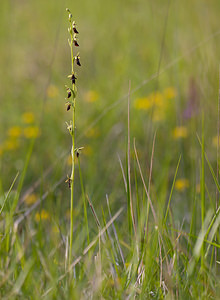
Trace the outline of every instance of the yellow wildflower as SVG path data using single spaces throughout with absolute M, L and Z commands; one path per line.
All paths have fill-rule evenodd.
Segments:
M 40 213 L 38 211 L 35 215 L 35 221 L 38 222 L 41 220 L 48 220 L 50 219 L 50 215 L 49 214 L 46 210 L 42 209 Z
M 175 183 L 175 189 L 181 192 L 188 188 L 189 186 L 189 180 L 184 178 L 180 178 L 182 179 L 177 179 Z
M 177 93 L 175 88 L 171 87 L 166 88 L 163 92 L 163 93 L 166 99 L 171 99 L 175 98 Z
M 22 129 L 20 127 L 16 126 L 13 126 L 15 127 L 11 127 L 8 131 L 7 133 L 8 135 L 9 136 L 13 138 L 14 136 L 15 138 L 21 136 L 22 132 Z
M 146 97 L 144 98 L 137 98 L 134 102 L 134 107 L 139 110 L 149 110 L 152 106 L 153 104 L 151 100 L 153 99 L 151 99 Z
M 188 132 L 187 128 L 183 126 L 178 126 L 180 127 L 176 127 L 173 131 L 173 135 L 174 139 L 185 138 L 188 136 Z
M 96 91 L 92 90 L 90 91 L 89 91 L 85 94 L 85 98 L 86 102 L 96 102 L 98 100 L 99 96 L 99 95 Z
M 35 119 L 34 114 L 31 112 L 26 112 L 22 114 L 22 119 L 23 123 L 28 124 L 34 123 Z
M 49 85 L 47 89 L 47 96 L 50 98 L 56 98 L 59 94 L 58 88 L 54 85 Z
M 216 137 L 213 137 L 212 141 L 212 145 L 215 147 L 217 147 L 218 141 L 218 136 L 214 136 Z M 220 145 L 220 136 L 219 138 L 219 147 Z
M 19 147 L 19 143 L 17 139 L 9 139 L 5 141 L 3 145 L 3 149 L 6 150 L 14 150 L 18 148 Z
M 28 127 L 24 128 L 24 129 L 23 133 L 26 138 L 35 138 L 39 136 L 40 135 L 40 131 L 39 127 L 35 126 L 32 126 Z
M 162 108 L 164 105 L 165 104 L 163 95 L 159 92 L 158 91 L 154 93 L 151 93 L 148 97 L 138 98 L 134 101 L 134 106 L 136 109 L 143 110 L 148 110 L 153 106 Z
M 151 94 L 149 97 L 151 99 L 152 105 L 158 106 L 159 107 L 163 107 L 164 105 L 164 99 L 162 94 L 161 93 L 157 91 L 157 92 Z
M 33 204 L 37 201 L 38 197 L 36 194 L 29 194 L 31 195 L 27 195 L 24 200 L 24 202 L 28 205 L 32 205 Z

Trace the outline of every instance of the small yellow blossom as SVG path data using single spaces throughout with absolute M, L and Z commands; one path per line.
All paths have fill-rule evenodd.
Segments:
M 54 85 L 49 85 L 47 89 L 47 96 L 50 98 L 56 98 L 59 94 L 58 88 Z
M 35 221 L 38 222 L 41 220 L 48 220 L 50 219 L 50 215 L 49 214 L 46 210 L 42 209 L 40 213 L 38 211 L 35 215 Z
M 86 134 L 86 137 L 90 138 L 94 138 L 99 136 L 99 130 L 96 128 L 91 128 L 86 132 L 85 136 Z
M 11 127 L 8 131 L 7 133 L 8 135 L 9 136 L 13 138 L 14 136 L 15 138 L 21 136 L 22 132 L 22 129 L 20 127 L 16 126 L 13 126 L 15 127 Z
M 22 114 L 22 119 L 23 123 L 27 124 L 31 124 L 34 123 L 35 119 L 34 114 L 31 112 L 24 112 L 26 113 Z
M 33 204 L 37 201 L 38 197 L 36 194 L 29 194 L 31 195 L 27 195 L 24 200 L 24 202 L 28 205 L 32 205 Z
M 11 139 L 6 140 L 3 145 L 3 149 L 6 150 L 14 150 L 18 148 L 19 146 L 19 141 L 17 139 L 13 139 L 9 138 Z
M 176 127 L 173 131 L 173 135 L 174 139 L 185 138 L 188 136 L 188 132 L 187 128 L 183 126 L 178 126 L 180 127 Z
M 188 188 L 189 186 L 189 180 L 184 178 L 180 178 L 182 179 L 177 179 L 175 183 L 175 189 L 181 192 Z
M 151 99 L 146 97 L 144 98 L 137 98 L 134 102 L 134 107 L 138 110 L 149 110 L 152 106 L 153 104 L 151 100 L 153 99 Z
M 164 99 L 163 95 L 159 92 L 157 90 L 157 92 L 150 94 L 149 98 L 151 99 L 152 105 L 159 107 L 163 107 L 164 105 Z
M 39 127 L 35 126 L 32 126 L 28 127 L 24 128 L 24 129 L 23 133 L 26 138 L 35 138 L 39 136 L 40 135 L 40 131 Z
M 153 93 L 152 93 L 146 97 L 138 98 L 134 101 L 134 107 L 139 110 L 148 110 L 152 107 L 164 108 L 165 103 L 163 95 L 159 92 L 158 91 Z
M 131 267 L 131 263 L 127 262 L 125 264 L 126 269 L 130 268 Z
M 86 102 L 92 102 L 90 103 L 95 102 L 98 100 L 99 96 L 99 95 L 96 91 L 92 90 L 90 92 L 89 90 L 86 94 L 85 92 L 85 98 Z
M 170 103 L 168 100 L 175 97 L 176 93 L 175 94 L 175 89 L 171 88 L 167 88 L 162 92 L 159 91 L 153 92 L 146 97 L 138 98 L 134 101 L 134 107 L 139 110 L 144 110 L 148 111 L 149 110 L 153 107 L 155 111 L 155 113 L 153 116 L 153 121 L 160 121 L 166 118 L 166 111 Z
M 212 145 L 215 147 L 217 147 L 218 141 L 218 136 L 214 136 L 216 137 L 213 137 L 212 141 Z M 219 138 L 219 147 L 220 145 L 220 136 Z
M 172 87 L 167 87 L 169 88 L 166 88 L 163 92 L 165 98 L 167 99 L 171 99 L 175 98 L 177 94 L 176 89 Z

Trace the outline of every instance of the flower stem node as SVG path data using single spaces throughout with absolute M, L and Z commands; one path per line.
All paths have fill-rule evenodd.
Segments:
M 80 148 L 77 148 L 73 151 L 76 153 L 77 159 L 79 157 L 80 153 L 81 150 L 85 148 L 83 147 L 78 147 Z
M 71 120 L 69 125 L 66 121 L 67 129 L 72 136 L 73 134 L 73 126 Z
M 71 187 L 71 179 L 67 174 L 67 180 L 64 182 L 68 183 L 69 190 Z
M 73 32 L 72 33 L 72 28 L 68 28 L 68 32 L 69 32 L 71 36 Z
M 72 84 L 75 84 L 75 80 L 78 78 L 74 75 L 74 73 L 68 76 L 68 77 L 72 82 Z

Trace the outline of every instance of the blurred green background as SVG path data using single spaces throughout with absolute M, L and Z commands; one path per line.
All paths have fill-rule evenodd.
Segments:
M 80 157 L 86 191 L 92 198 L 95 205 L 105 205 L 105 194 L 111 194 L 116 207 L 126 203 L 123 180 L 118 157 L 126 167 L 127 126 L 127 97 L 130 83 L 131 87 L 130 104 L 130 116 L 132 155 L 134 137 L 143 169 L 148 181 L 153 137 L 156 131 L 156 138 L 152 182 L 152 192 L 158 202 L 166 199 L 169 193 L 178 159 L 182 156 L 178 177 L 180 181 L 176 186 L 174 201 L 177 212 L 176 219 L 191 216 L 191 200 L 199 191 L 200 161 L 201 149 L 196 134 L 201 136 L 202 112 L 204 112 L 205 143 L 208 156 L 215 168 L 216 164 L 217 107 L 218 95 L 220 39 L 219 14 L 220 4 L 218 0 L 207 1 L 203 0 L 167 1 L 161 0 L 63 1 L 52 0 L 12 1 L 1 0 L 0 19 L 0 159 L 0 178 L 2 191 L 7 190 L 16 173 L 23 169 L 29 146 L 33 137 L 37 137 L 26 175 L 23 193 L 39 179 L 40 183 L 34 194 L 41 195 L 70 172 L 69 157 L 71 141 L 65 122 L 71 120 L 71 113 L 66 111 L 66 90 L 64 86 L 69 83 L 67 77 L 71 71 L 69 46 L 67 40 L 68 15 L 65 9 L 69 7 L 77 24 L 79 36 L 81 67 L 77 69 L 77 147 L 85 147 Z M 64 180 L 51 195 L 51 200 L 48 205 L 57 201 L 61 210 L 53 213 L 59 217 L 69 206 L 69 190 Z M 78 176 L 76 182 L 76 197 L 78 202 L 81 194 Z M 214 196 L 215 188 L 210 176 L 210 191 Z M 53 165 L 53 171 L 44 177 L 45 172 Z

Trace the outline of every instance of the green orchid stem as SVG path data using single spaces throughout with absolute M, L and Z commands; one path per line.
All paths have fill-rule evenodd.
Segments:
M 70 232 L 69 253 L 69 267 L 70 267 L 72 259 L 73 236 L 73 217 L 74 197 L 74 185 L 75 165 L 75 107 L 76 87 L 74 82 L 72 80 L 72 91 L 73 89 L 72 98 L 72 104 L 71 106 L 73 111 L 72 118 L 72 126 L 71 130 L 72 144 L 71 157 L 72 155 L 72 168 L 70 180 L 71 197 L 70 202 Z M 70 25 L 69 34 L 70 32 L 71 39 L 71 43 L 69 43 L 71 51 L 71 64 L 72 76 L 74 73 L 74 56 L 73 49 L 74 37 L 72 27 L 72 23 L 71 19 L 69 19 Z
M 69 254 L 69 267 L 71 264 L 72 253 L 73 237 L 73 212 L 74 194 L 74 184 L 75 166 L 75 150 L 74 152 L 75 146 L 75 98 L 73 101 L 73 107 L 72 126 L 72 149 L 71 153 L 72 157 L 72 168 L 71 175 L 70 180 L 71 178 L 70 185 L 71 192 L 70 209 L 70 237 Z

